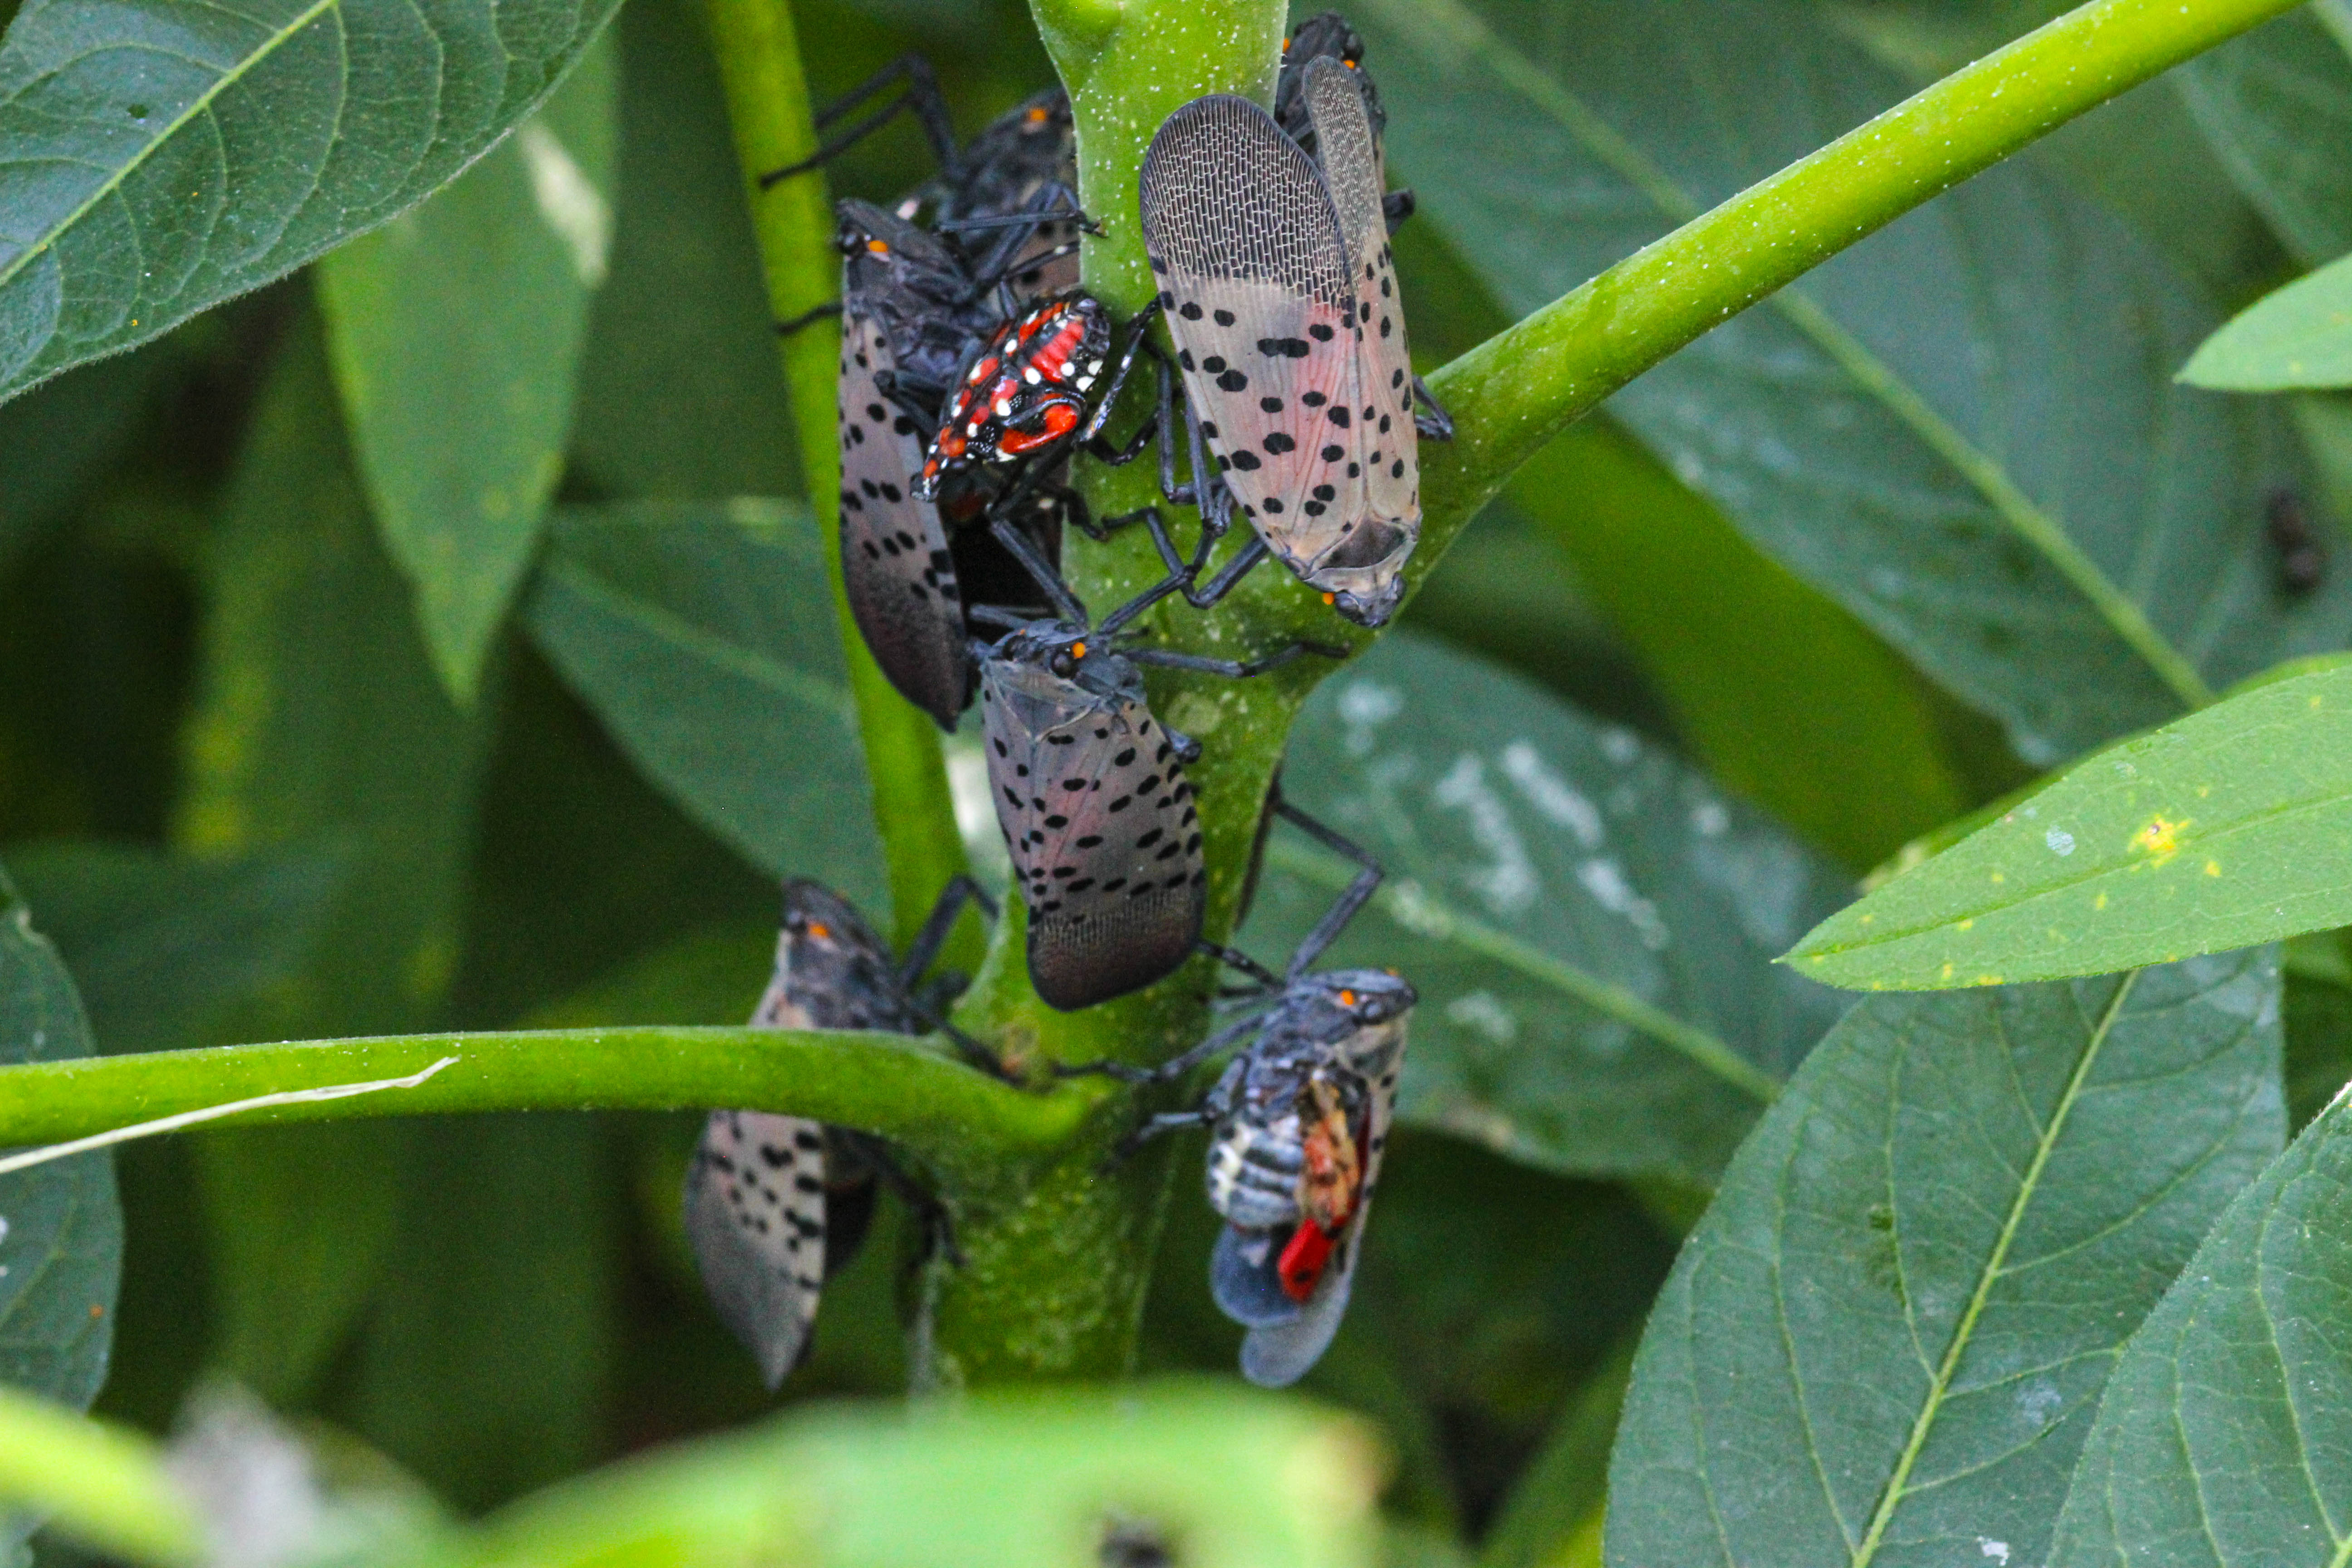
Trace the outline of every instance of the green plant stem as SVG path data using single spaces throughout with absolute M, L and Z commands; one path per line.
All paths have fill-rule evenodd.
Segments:
M 163 1568 L 199 1562 L 203 1556 L 199 1521 L 163 1468 L 157 1445 L 139 1433 L 82 1416 L 79 1412 L 0 1384 L 0 1510 L 25 1510 L 52 1516 L 53 1528 L 116 1559 Z
M 826 552 L 836 612 L 871 782 L 874 815 L 885 851 L 897 939 L 901 945 L 912 939 L 947 880 L 966 868 L 935 724 L 889 686 L 858 632 L 845 595 L 839 556 L 836 386 L 840 336 L 836 319 L 820 316 L 779 339 L 803 477 Z M 822 167 L 761 189 L 761 174 L 795 163 L 814 152 L 817 142 L 789 0 L 707 0 L 706 11 L 772 310 L 777 321 L 793 321 L 838 298 L 839 258 L 831 243 L 835 226 Z M 950 956 L 969 964 L 977 949 L 958 949 Z
M 2298 0 L 2094 0 L 1916 94 L 1843 137 L 1707 211 L 1455 361 L 1430 379 L 1457 421 L 1456 440 L 1422 447 L 1425 532 L 1412 574 L 1424 575 L 1454 532 L 1560 429 L 1660 360 L 1887 223 L 2084 111 L 2210 47 L 2291 8 Z M 2032 540 L 2192 706 L 2211 699 L 2200 677 L 2053 524 Z M 2030 506 L 2010 509 L 2011 524 L 2030 531 L 2042 514 Z
M 86 1058 L 0 1068 L 0 1146 L 51 1143 L 242 1099 L 415 1074 L 447 1056 L 458 1059 L 415 1087 L 281 1106 L 225 1120 L 241 1125 L 393 1115 L 525 1110 L 636 1110 L 745 1106 L 791 1111 L 892 1139 L 952 1181 L 999 1184 L 1006 1163 L 1063 1149 L 1109 1089 L 1098 1080 L 1075 1080 L 1047 1094 L 1017 1090 L 941 1054 L 929 1043 L 890 1035 L 697 1026 L 633 1026 L 389 1037 L 255 1045 Z

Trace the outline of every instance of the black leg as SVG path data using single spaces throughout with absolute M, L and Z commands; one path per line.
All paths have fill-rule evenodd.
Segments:
M 1259 994 L 1282 989 L 1284 979 L 1239 950 L 1204 941 L 1198 943 L 1199 950 L 1245 973 L 1257 983 L 1255 986 L 1239 991 L 1238 994 Z
M 1079 433 L 1078 439 L 1082 444 L 1093 441 L 1100 433 L 1118 398 L 1137 357 L 1145 345 L 1150 323 L 1160 311 L 1157 298 L 1129 322 L 1129 338 L 1108 387 L 1105 390 L 1094 416 Z
M 821 113 L 815 122 L 821 130 L 903 79 L 905 89 L 898 98 L 845 131 L 824 141 L 814 154 L 793 164 L 761 174 L 758 184 L 764 191 L 787 179 L 819 166 L 903 111 L 914 113 L 943 171 L 954 168 L 958 153 L 944 101 L 929 61 L 917 53 L 896 59 Z
M 994 605 L 971 605 L 965 614 L 970 620 L 1011 630 L 1028 625 L 1034 617 Z M 984 657 L 992 645 L 975 639 L 973 646 L 976 657 Z
M 1422 378 L 1416 374 L 1412 382 L 1412 389 L 1419 401 L 1425 405 L 1427 412 L 1415 414 L 1416 431 L 1423 437 L 1434 439 L 1450 440 L 1454 437 L 1454 427 L 1450 415 L 1435 398 Z
M 927 1251 L 945 1258 L 952 1266 L 961 1268 L 966 1261 L 955 1242 L 950 1216 L 941 1201 L 912 1178 L 879 1140 L 859 1137 L 860 1151 L 871 1162 L 884 1182 L 926 1228 Z
M 835 300 L 818 305 L 786 321 L 776 322 L 774 330 L 779 336 L 789 336 L 823 319 L 841 316 L 843 309 L 842 301 Z
M 1277 814 L 1326 846 L 1357 863 L 1360 869 L 1350 885 L 1301 942 L 1289 962 L 1287 978 L 1295 979 L 1307 971 L 1323 954 L 1377 889 L 1385 876 L 1384 868 L 1364 849 L 1284 799 L 1276 799 L 1274 809 Z
M 1114 447 L 1099 436 L 1089 437 L 1085 443 L 1086 449 L 1105 466 L 1117 467 L 1124 466 L 1135 460 L 1156 434 L 1159 427 L 1156 416 L 1148 416 L 1124 447 Z
M 1063 618 L 1079 626 L 1087 625 L 1087 608 L 1063 581 L 1028 537 L 1009 521 L 1013 507 L 1009 502 L 1025 498 L 1027 492 L 1019 486 L 990 510 L 989 531 L 1042 589 Z
M 1386 193 L 1382 200 L 1383 213 L 1386 230 L 1391 237 L 1417 210 L 1417 201 L 1412 191 L 1407 188 Z
M 1221 675 L 1234 679 L 1246 679 L 1260 675 L 1308 654 L 1337 659 L 1348 658 L 1347 649 L 1329 645 L 1301 640 L 1255 660 L 1244 662 L 1154 648 L 1135 648 L 1123 651 L 1134 662 Z
M 1071 1065 L 1056 1064 L 1053 1070 L 1057 1077 L 1106 1076 L 1131 1084 L 1165 1082 L 1181 1078 L 1257 1026 L 1261 1020 L 1253 1015 L 1219 1029 L 1192 1047 L 1155 1068 L 1146 1068 L 1108 1060 Z
M 910 992 L 938 955 L 967 902 L 976 903 L 990 920 L 995 919 L 998 912 L 993 901 L 969 875 L 958 874 L 948 881 L 900 964 L 898 976 L 901 986 Z
M 1153 1138 L 1168 1133 L 1209 1125 L 1216 1119 L 1209 1110 L 1204 1110 L 1155 1114 L 1120 1141 L 1114 1150 L 1114 1163 L 1130 1156 Z

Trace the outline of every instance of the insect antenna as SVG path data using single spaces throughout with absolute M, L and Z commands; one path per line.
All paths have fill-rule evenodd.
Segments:
M 1025 497 L 1027 486 L 1016 486 L 1000 504 L 991 508 L 989 521 L 990 532 L 1035 582 L 1064 619 L 1083 626 L 1088 624 L 1087 610 L 1028 537 L 1013 525 L 1007 514 L 1015 500 Z
M 903 111 L 913 113 L 943 169 L 953 170 L 960 161 L 949 115 L 932 68 L 922 55 L 909 52 L 890 62 L 866 81 L 819 113 L 814 123 L 821 131 L 891 87 L 903 81 L 905 90 L 888 104 L 823 142 L 812 156 L 759 176 L 759 187 L 765 192 L 782 181 L 821 166 Z
M 1285 978 L 1295 981 L 1326 952 L 1384 879 L 1385 868 L 1364 849 L 1285 799 L 1274 801 L 1274 811 L 1328 847 L 1356 862 L 1360 868 L 1349 888 L 1318 922 L 1294 952 Z
M 787 320 L 775 323 L 774 330 L 779 336 L 790 336 L 821 320 L 842 315 L 843 302 L 836 300 L 820 304 Z
M 995 902 L 968 874 L 957 874 L 946 885 L 900 963 L 898 973 L 898 984 L 909 993 L 938 955 L 967 902 L 976 904 L 992 921 L 999 915 Z

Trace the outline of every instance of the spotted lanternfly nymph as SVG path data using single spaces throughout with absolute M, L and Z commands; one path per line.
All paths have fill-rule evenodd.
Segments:
M 1264 1007 L 1156 1069 L 1104 1063 L 1066 1070 L 1104 1072 L 1136 1083 L 1178 1079 L 1246 1035 L 1250 1041 L 1194 1109 L 1153 1116 L 1128 1142 L 1192 1125 L 1211 1130 L 1205 1191 L 1213 1207 L 1227 1221 L 1212 1257 L 1211 1290 L 1222 1310 L 1249 1330 L 1240 1357 L 1244 1376 L 1265 1386 L 1286 1386 L 1308 1371 L 1328 1345 L 1342 1319 L 1389 1131 L 1414 989 L 1390 971 L 1370 969 L 1307 972 L 1378 886 L 1381 870 L 1362 850 L 1294 808 L 1278 803 L 1276 811 L 1363 867 L 1353 884 L 1300 945 L 1285 973 L 1277 976 L 1239 953 L 1214 950 L 1255 978 Z
M 2265 535 L 2273 553 L 2276 581 L 2281 592 L 2294 598 L 2312 593 L 2325 579 L 2329 560 L 2325 542 L 2313 528 L 2299 500 L 2292 490 L 2282 488 L 2271 493 L 2265 507 Z
M 806 1354 L 824 1279 L 855 1256 L 875 1211 L 877 1177 L 889 1180 L 920 1206 L 943 1241 L 943 1224 L 933 1203 L 910 1189 L 877 1141 L 792 1115 L 749 1110 L 712 1110 L 686 1178 L 684 1225 L 715 1310 L 754 1355 L 770 1387 L 776 1387 Z M 784 883 L 784 913 L 772 979 L 750 1021 L 753 1026 L 783 1029 L 862 1029 L 916 1035 L 939 1027 L 938 1015 L 960 978 L 918 992 L 916 983 L 943 943 L 966 900 L 987 900 L 967 879 L 951 882 L 901 963 L 845 900 L 816 882 L 793 878 Z M 986 1057 L 982 1048 L 958 1037 L 966 1051 Z
M 1205 905 L 1206 876 L 1197 810 L 1181 765 L 1198 757 L 1198 743 L 1158 722 L 1150 710 L 1139 666 L 1154 665 L 1248 679 L 1307 653 L 1344 658 L 1345 649 L 1301 642 L 1247 663 L 1144 647 L 1120 649 L 1114 643 L 1124 626 L 1185 582 L 1174 575 L 1090 626 L 1085 606 L 1038 562 L 1031 563 L 1060 610 L 1060 618 L 1026 621 L 991 611 L 975 615 L 1010 628 L 994 645 L 978 645 L 985 753 L 992 795 L 1027 913 L 1027 963 L 1038 996 L 1063 1011 L 1087 1007 L 1150 984 L 1176 970 L 1197 948 Z
M 1213 94 L 1181 106 L 1160 128 L 1144 160 L 1140 202 L 1146 245 L 1183 376 L 1189 412 L 1213 454 L 1218 476 L 1267 548 L 1348 618 L 1370 626 L 1384 623 L 1402 597 L 1402 569 L 1420 534 L 1416 395 L 1384 215 L 1379 151 L 1357 72 L 1328 53 L 1310 59 L 1297 73 L 1297 96 L 1318 147 L 1312 157 L 1265 110 L 1242 98 Z M 1431 415 L 1428 433 L 1445 434 L 1443 415 Z
M 1034 464 L 1084 444 L 1108 463 L 1130 461 L 1157 427 L 1149 420 L 1125 450 L 1109 449 L 1098 438 L 1145 340 L 1143 322 L 1134 324 L 1119 361 L 1097 397 L 1111 347 L 1111 329 L 1102 303 L 1083 293 L 1072 291 L 1037 303 L 1015 321 L 1007 322 L 976 353 L 950 395 L 916 489 L 919 495 L 937 495 L 946 484 L 984 464 Z
M 1004 487 L 1002 469 L 969 469 L 932 499 L 917 491 L 926 445 L 959 367 L 1003 321 L 986 278 L 976 278 L 941 240 L 918 226 L 863 202 L 843 201 L 838 241 L 845 257 L 838 418 L 842 480 L 839 523 L 845 593 L 858 626 L 882 670 L 899 692 L 950 729 L 975 687 L 965 612 L 971 602 L 1041 606 L 1034 586 L 980 522 L 993 510 L 1016 525 L 1048 562 L 1058 559 L 1063 510 L 1072 498 L 1049 474 L 1030 485 L 1023 504 L 993 509 Z

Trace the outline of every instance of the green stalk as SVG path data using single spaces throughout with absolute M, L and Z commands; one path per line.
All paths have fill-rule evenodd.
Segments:
M 1457 440 L 1422 447 L 1425 531 L 1412 575 L 1424 576 L 1454 533 L 1560 429 L 1662 359 L 1905 213 L 2123 91 L 2294 6 L 2300 0 L 2093 0 L 1930 87 L 1676 229 L 1469 353 L 1429 379 L 1457 421 Z M 2211 700 L 2202 679 L 2054 525 L 2032 539 L 2190 705 Z M 2030 506 L 2011 509 L 2011 521 L 2041 515 Z
M 877 1134 L 907 1148 L 951 1182 L 995 1186 L 1007 1165 L 1062 1151 L 1108 1090 L 1097 1081 L 1076 1081 L 1046 1095 L 1016 1089 L 937 1052 L 929 1043 L 890 1035 L 698 1026 L 634 1026 L 408 1036 L 253 1045 L 83 1058 L 10 1067 L 0 1072 L 0 1147 L 57 1142 L 252 1097 L 418 1074 L 446 1057 L 457 1060 L 412 1087 L 281 1106 L 224 1120 L 242 1124 L 508 1110 L 656 1110 L 730 1105 L 769 1107 Z
M 836 319 L 821 316 L 779 340 L 804 479 L 823 539 L 871 784 L 874 814 L 885 851 L 897 938 L 901 946 L 913 938 L 947 880 L 966 867 L 935 725 L 891 688 L 862 639 L 847 603 L 839 558 L 839 467 L 835 415 L 839 331 Z M 761 190 L 760 174 L 794 163 L 814 153 L 817 142 L 789 0 L 708 0 L 706 10 L 774 318 L 791 322 L 838 298 L 839 258 L 833 247 L 834 217 L 821 167 Z

